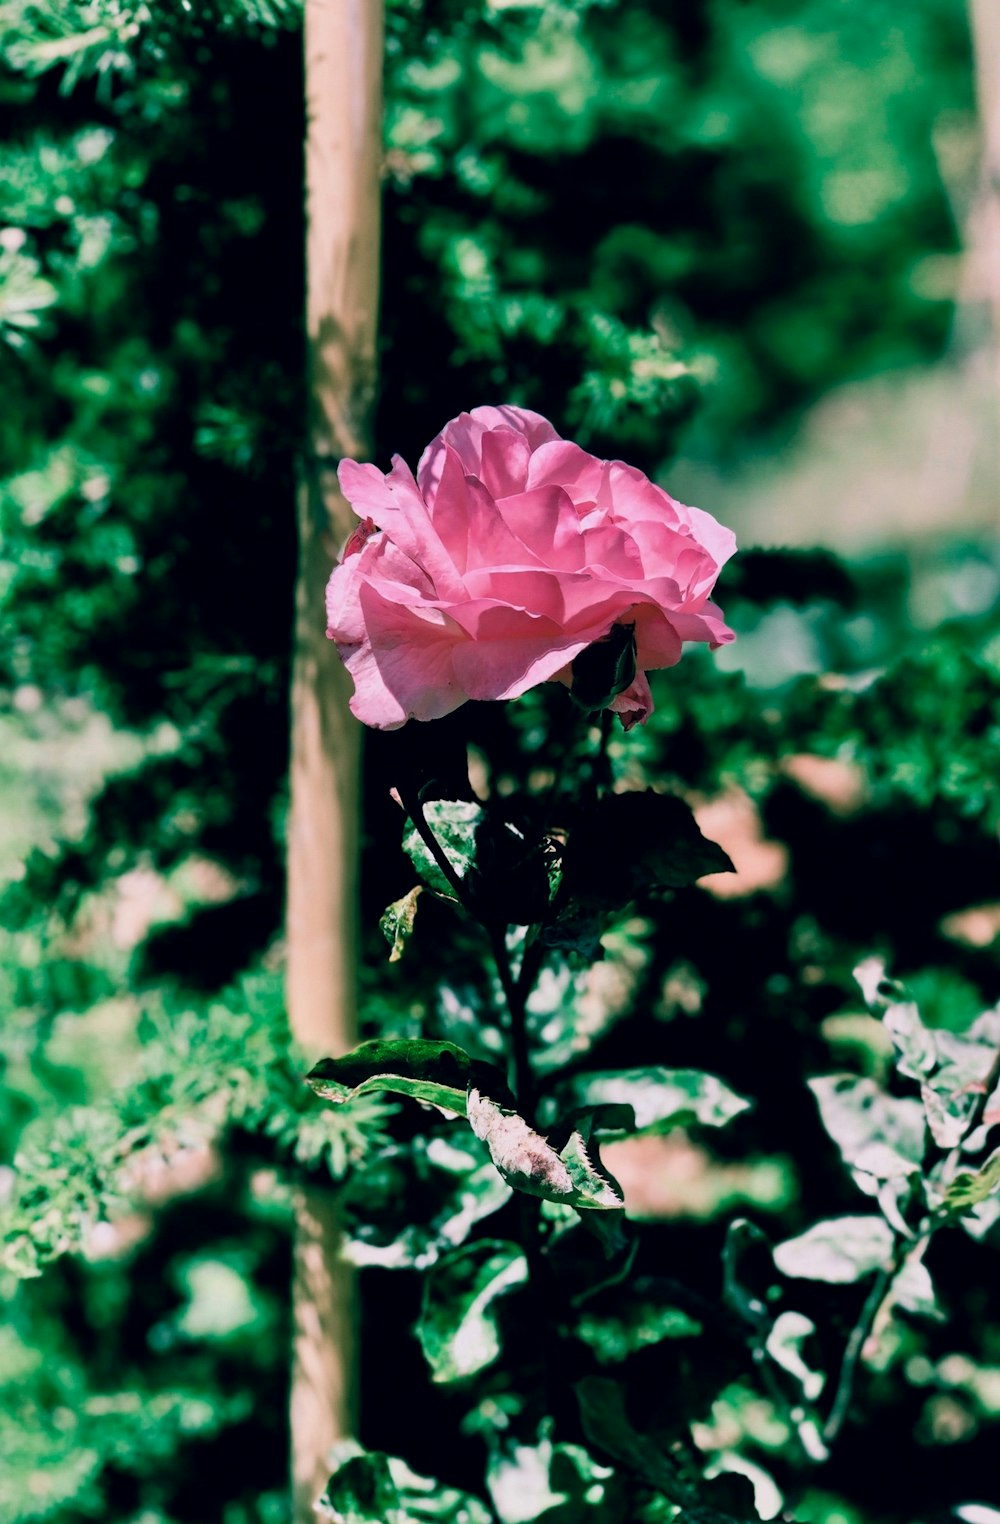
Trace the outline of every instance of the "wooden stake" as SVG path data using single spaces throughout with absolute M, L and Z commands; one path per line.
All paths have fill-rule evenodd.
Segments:
M 370 419 L 375 386 L 380 230 L 383 28 L 382 0 L 305 0 L 307 242 L 307 319 L 312 458 L 304 474 L 298 510 L 300 557 L 295 607 L 289 826 L 288 830 L 287 999 L 292 1033 L 310 1056 L 342 1053 L 356 1041 L 356 957 L 361 728 L 346 708 L 351 687 L 332 645 L 325 639 L 324 586 L 354 519 L 337 488 L 335 466 L 339 457 L 371 458 Z M 327 1481 L 329 1447 L 353 1430 L 355 1400 L 351 1273 L 337 1261 L 337 1226 L 332 1194 L 310 1187 L 298 1196 L 293 1297 L 294 1337 L 291 1407 L 293 1493 L 296 1524 L 314 1520 L 313 1506 Z
M 990 307 L 993 328 L 994 388 L 998 428 L 1000 424 L 1000 7 L 997 0 L 970 0 L 969 8 L 981 142 L 980 183 L 973 219 L 974 254 L 977 266 L 977 283 Z

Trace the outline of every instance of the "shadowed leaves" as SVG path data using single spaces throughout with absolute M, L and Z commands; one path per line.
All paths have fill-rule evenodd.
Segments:
M 639 894 L 687 887 L 704 875 L 733 870 L 733 865 L 723 849 L 703 836 L 688 805 L 676 797 L 647 790 L 609 795 L 595 803 L 572 830 L 564 856 L 561 896 L 568 902 L 611 908 L 620 907 Z

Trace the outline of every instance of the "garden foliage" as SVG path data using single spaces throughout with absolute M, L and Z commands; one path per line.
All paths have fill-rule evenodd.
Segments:
M 739 1519 L 780 1510 L 805 1524 L 905 1524 L 1000 1518 L 994 1465 L 1000 1337 L 995 1307 L 997 943 L 961 914 L 995 899 L 1000 629 L 984 614 L 913 632 L 903 557 L 854 566 L 786 553 L 744 552 L 719 591 L 739 641 L 725 666 L 695 653 L 654 680 L 657 709 L 645 730 L 607 742 L 583 721 L 566 758 L 566 695 L 552 688 L 368 744 L 363 1049 L 323 1065 L 308 1088 L 284 1030 L 278 932 L 295 482 L 313 467 L 303 448 L 300 17 L 294 4 L 235 0 L 191 7 L 10 0 L 2 8 L 0 256 L 3 791 L 25 798 L 14 742 L 89 734 L 95 711 L 134 739 L 74 821 L 55 808 L 21 870 L 7 850 L 0 971 L 0 1298 L 0 1501 L 16 1523 L 275 1524 L 285 1519 L 289 1240 L 293 1186 L 336 1182 L 352 1260 L 362 1268 L 362 1431 L 337 1459 L 325 1507 L 331 1520 L 510 1524 Z M 935 356 L 951 316 L 927 273 L 958 244 L 930 128 L 960 141 L 971 104 L 961 8 L 836 5 L 393 4 L 388 14 L 384 356 L 377 459 L 412 451 L 459 408 L 498 397 L 538 406 L 587 446 L 658 471 L 683 425 L 725 461 L 842 379 Z M 534 1097 L 512 1084 L 496 943 L 519 965 L 529 910 L 538 980 L 527 1009 Z M 697 879 L 724 866 L 685 812 L 721 795 L 759 835 L 760 877 Z M 105 935 L 126 873 L 153 869 L 175 902 L 130 950 Z M 465 912 L 389 789 L 423 810 L 470 898 Z M 650 1193 L 625 1220 L 615 1170 L 642 1153 Z M 991 569 L 983 550 L 943 547 L 944 575 Z M 774 673 L 767 654 L 793 631 L 810 658 Z

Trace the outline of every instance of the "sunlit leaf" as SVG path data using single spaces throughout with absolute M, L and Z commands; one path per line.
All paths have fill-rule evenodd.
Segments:
M 485 818 L 483 807 L 471 800 L 431 800 L 423 806 L 424 819 L 458 878 L 463 881 L 474 868 L 476 852 L 476 832 Z M 454 889 L 415 825 L 411 820 L 405 830 L 402 845 L 418 874 L 431 890 L 454 899 Z
M 850 1216 L 821 1221 L 799 1236 L 779 1244 L 773 1251 L 774 1262 L 785 1276 L 839 1283 L 849 1283 L 888 1265 L 892 1252 L 893 1232 L 881 1216 Z
M 392 1455 L 389 1459 L 390 1472 L 403 1502 L 406 1524 L 422 1524 L 426 1521 L 432 1521 L 436 1524 L 492 1524 L 489 1510 L 480 1499 L 434 1480 L 416 1473 L 401 1459 Z
M 500 1342 L 493 1304 L 498 1298 L 526 1281 L 528 1273 L 526 1257 L 517 1245 L 494 1240 L 482 1240 L 441 1258 L 425 1279 L 423 1305 L 416 1331 L 436 1382 L 448 1382 L 466 1378 L 490 1365 L 500 1352 Z
M 416 1473 L 401 1459 L 378 1452 L 367 1452 L 354 1441 L 345 1441 L 337 1446 L 332 1459 L 335 1469 L 316 1508 L 317 1516 L 329 1524 L 490 1524 L 490 1512 L 479 1499 Z
M 938 1032 L 936 1038 L 940 1059 L 939 1067 L 922 1086 L 922 1096 L 933 1136 L 941 1148 L 949 1149 L 964 1141 L 978 1099 L 991 1071 L 1000 1041 L 1000 1009 L 993 1009 L 983 1013 L 964 1033 Z M 987 1100 L 987 1113 L 996 1105 L 996 1093 Z
M 765 1348 L 768 1355 L 797 1381 L 806 1400 L 812 1402 L 820 1396 L 826 1383 L 826 1375 L 813 1369 L 806 1363 L 802 1352 L 804 1343 L 816 1333 L 816 1326 L 811 1319 L 796 1311 L 785 1311 L 777 1317 L 766 1339 Z
M 595 1141 L 586 1139 L 580 1130 L 575 1128 L 560 1155 L 569 1172 L 573 1188 L 572 1202 L 575 1207 L 605 1210 L 615 1210 L 623 1207 L 624 1199 L 620 1186 L 602 1166 Z
M 910 1175 L 919 1169 L 925 1150 L 925 1126 L 923 1109 L 917 1100 L 890 1097 L 873 1080 L 846 1075 L 836 1075 L 812 1079 L 808 1083 L 817 1100 L 825 1130 L 837 1145 L 846 1164 L 881 1179 Z
M 573 1192 L 573 1182 L 568 1168 L 553 1147 L 518 1114 L 500 1106 L 475 1088 L 468 1095 L 468 1119 L 475 1134 L 486 1142 L 495 1166 L 506 1181 L 516 1189 L 547 1198 L 569 1202 Z
M 573 1524 L 586 1518 L 587 1524 L 625 1524 L 625 1500 L 621 1485 L 611 1468 L 596 1462 L 581 1445 L 555 1444 L 544 1434 L 536 1445 L 506 1444 L 496 1450 L 487 1469 L 487 1481 L 494 1507 L 501 1524 L 534 1524 L 534 1520 L 544 1520 L 544 1524 Z
M 906 1260 L 890 1284 L 889 1299 L 901 1308 L 914 1314 L 939 1320 L 943 1315 L 937 1301 L 931 1276 L 925 1264 L 919 1260 Z
M 942 1149 L 950 1150 L 962 1142 L 968 1129 L 975 1103 L 975 1096 L 963 1090 L 949 1091 L 930 1083 L 925 1083 L 920 1089 L 928 1126 L 936 1144 Z
M 880 1017 L 898 1052 L 900 1073 L 918 1079 L 932 1072 L 938 1061 L 938 1052 L 933 1033 L 923 1023 L 916 1003 L 907 997 L 903 987 L 886 978 L 884 960 L 873 956 L 855 967 L 854 974 L 870 1007 Z
M 649 1067 L 580 1075 L 573 1080 L 571 1093 L 576 1106 L 612 1106 L 620 1108 L 616 1114 L 605 1113 L 597 1122 L 598 1131 L 640 1133 L 665 1131 L 674 1126 L 696 1123 L 721 1127 L 750 1107 L 750 1103 L 713 1075 L 696 1070 Z M 628 1126 L 625 1108 L 631 1108 L 635 1122 Z

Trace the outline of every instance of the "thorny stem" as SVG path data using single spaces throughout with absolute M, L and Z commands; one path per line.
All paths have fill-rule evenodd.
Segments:
M 418 832 L 453 891 L 460 904 L 467 908 L 465 891 L 462 881 L 427 822 L 417 793 L 400 788 L 399 792 L 405 808 Z
M 512 1066 L 512 1085 L 522 1113 L 529 1117 L 533 1101 L 533 1082 L 526 1028 L 526 999 L 544 956 L 544 948 L 538 945 L 526 948 L 518 978 L 514 979 L 503 926 L 493 925 L 487 927 L 497 971 L 508 1008 Z M 464 884 L 427 821 L 418 794 L 400 791 L 401 798 L 414 825 L 461 905 L 471 913 Z
M 530 1122 L 534 1096 L 534 1086 L 526 1024 L 526 998 L 531 984 L 525 977 L 528 953 L 526 951 L 518 979 L 514 978 L 505 938 L 504 928 L 497 926 L 490 929 L 491 943 L 497 970 L 508 1008 L 512 1069 L 512 1085 L 521 1114 Z
M 553 822 L 552 817 L 559 800 L 561 787 L 567 768 L 573 757 L 581 736 L 581 728 L 587 721 L 589 717 L 570 703 L 568 707 L 571 713 L 565 723 L 563 743 L 559 748 L 558 755 L 555 762 L 552 781 L 548 788 L 548 796 L 543 835 L 547 835 Z
M 823 1432 L 824 1439 L 829 1445 L 837 1438 L 849 1410 L 858 1363 L 864 1352 L 877 1344 L 891 1317 L 894 1303 L 894 1283 L 899 1272 L 906 1266 L 921 1264 L 933 1236 L 949 1219 L 944 1211 L 926 1222 L 919 1236 L 909 1241 L 897 1234 L 890 1263 L 879 1272 L 847 1344 L 834 1401 Z M 941 1172 L 940 1181 L 946 1187 L 952 1183 L 961 1164 L 964 1145 L 982 1123 L 988 1101 L 1000 1083 L 1000 1048 L 977 1091 L 976 1098 L 961 1139 L 947 1154 Z

